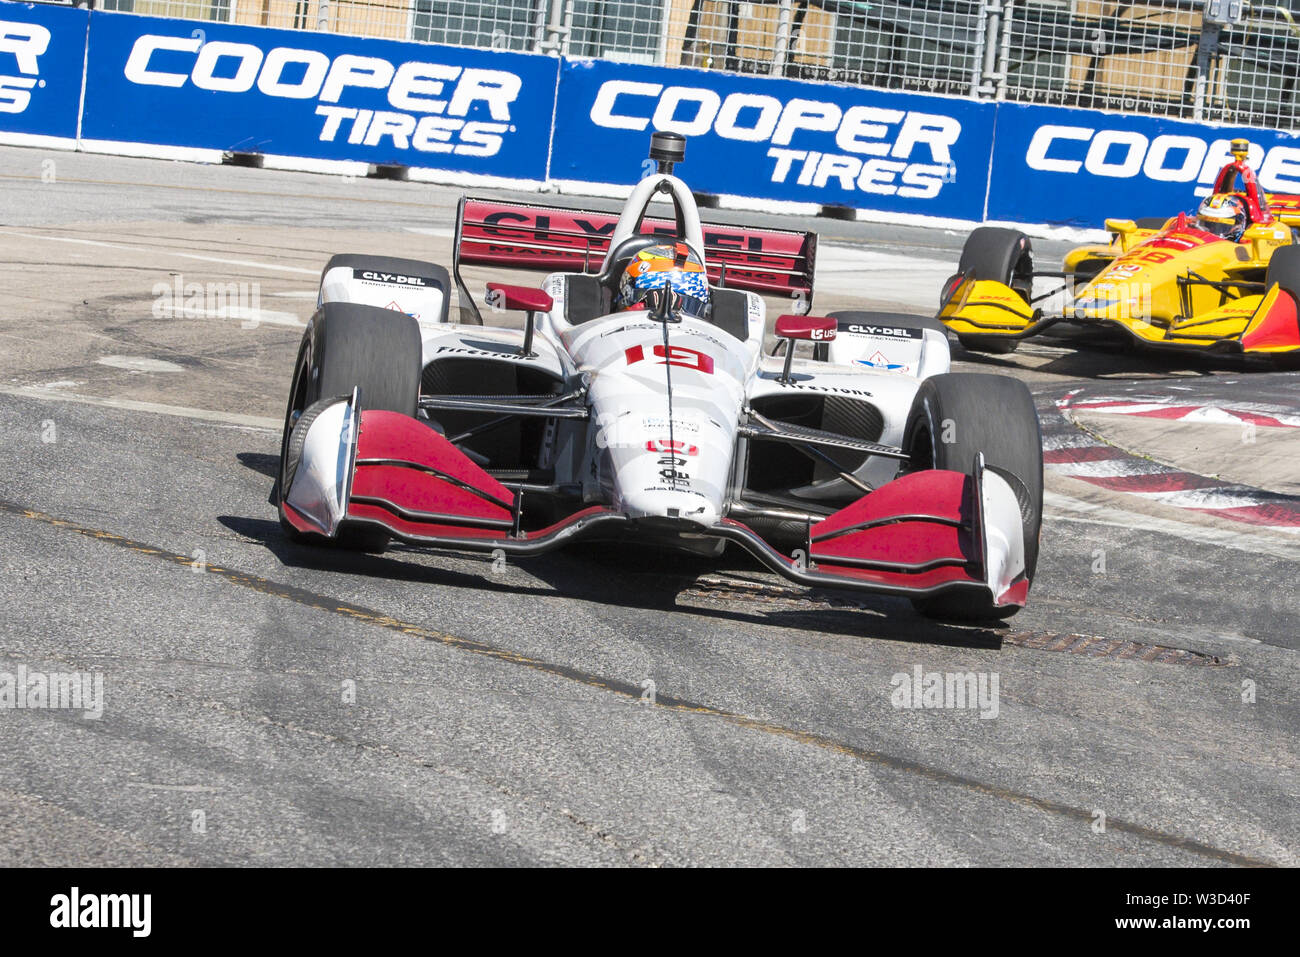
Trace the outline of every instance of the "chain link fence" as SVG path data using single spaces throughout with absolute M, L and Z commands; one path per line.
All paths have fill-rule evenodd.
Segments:
M 106 10 L 457 45 L 549 53 L 829 81 L 881 88 L 1072 106 L 1293 129 L 1300 128 L 1296 86 L 1300 68 L 1300 0 L 1264 4 L 1235 0 L 876 0 L 865 2 L 778 0 L 250 0 L 88 0 Z

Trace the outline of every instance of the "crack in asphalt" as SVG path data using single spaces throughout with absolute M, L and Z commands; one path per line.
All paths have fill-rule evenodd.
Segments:
M 499 648 L 477 640 L 429 629 L 368 608 L 305 589 L 219 565 L 206 564 L 206 572 L 242 588 L 418 638 L 628 698 L 667 711 L 708 717 L 919 778 L 1089 825 L 1093 824 L 1093 811 L 983 782 L 968 776 L 840 741 L 821 733 L 787 727 L 776 722 L 660 693 L 647 700 L 640 685 L 608 678 L 566 665 Z M 185 568 L 196 567 L 194 558 L 41 512 L 1 498 L 0 511 Z M 1278 866 L 1273 862 L 1133 822 L 1107 816 L 1105 828 L 1228 865 L 1260 867 Z

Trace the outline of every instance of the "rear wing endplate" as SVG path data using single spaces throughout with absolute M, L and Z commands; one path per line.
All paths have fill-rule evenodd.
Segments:
M 595 273 L 600 270 L 619 216 L 614 213 L 463 197 L 458 205 L 453 252 L 453 272 L 461 299 L 462 321 L 482 323 L 481 317 L 461 278 L 460 265 L 493 265 L 507 268 L 564 272 Z M 803 303 L 797 311 L 806 312 L 811 308 L 817 236 L 814 232 L 753 228 L 704 222 L 705 259 L 710 281 L 716 285 L 774 295 L 784 295 Z M 646 217 L 640 230 L 647 235 L 676 236 L 676 226 L 673 220 Z

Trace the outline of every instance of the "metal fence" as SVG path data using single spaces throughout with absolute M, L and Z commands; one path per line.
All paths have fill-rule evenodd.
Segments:
M 1127 112 L 1264 125 L 1284 129 L 1300 129 L 1296 87 L 1300 66 L 1300 0 L 1280 0 L 1267 4 L 1233 0 L 876 0 L 865 2 L 778 0 L 241 0 L 97 0 L 103 9 L 158 15 L 502 49 L 520 50 L 840 82 L 873 87 L 1120 110 Z

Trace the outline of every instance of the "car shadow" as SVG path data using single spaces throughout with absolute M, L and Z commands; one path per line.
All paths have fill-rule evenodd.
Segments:
M 1117 335 L 1104 330 L 1067 329 L 1027 341 L 1070 351 L 1036 366 L 1023 361 L 1020 353 L 994 354 L 969 351 L 952 336 L 950 343 L 953 359 L 1009 372 L 1028 371 L 1084 379 L 1190 377 L 1234 373 L 1267 371 L 1278 366 L 1258 358 L 1219 353 L 1192 353 L 1139 346 L 1130 337 Z
M 369 554 L 292 542 L 277 522 L 223 514 L 217 520 L 234 533 L 261 543 L 286 567 L 341 573 L 414 584 L 516 595 L 558 597 L 648 612 L 671 611 L 734 623 L 777 627 L 843 637 L 883 639 L 913 644 L 1000 650 L 1006 623 L 985 626 L 938 622 L 919 615 L 905 599 L 847 591 L 803 589 L 775 578 L 741 550 L 731 548 L 719 559 L 707 559 L 639 545 L 588 543 L 529 559 L 511 559 L 504 572 L 490 555 L 455 552 L 458 563 L 471 562 L 482 566 L 481 575 L 406 559 L 435 553 L 396 543 L 383 554 Z M 730 598 L 715 598 L 716 584 L 705 577 L 725 574 L 740 582 Z M 515 566 L 546 587 L 512 578 L 508 567 Z

